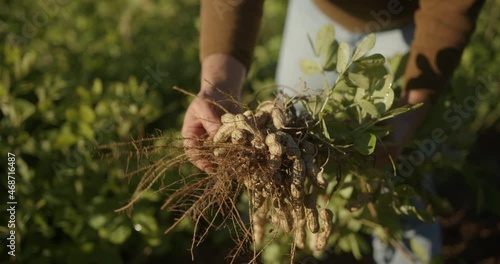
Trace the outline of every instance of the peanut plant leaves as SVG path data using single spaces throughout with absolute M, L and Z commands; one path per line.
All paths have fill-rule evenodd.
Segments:
M 356 61 L 361 58 L 374 47 L 376 39 L 375 33 L 371 33 L 368 35 L 355 47 L 352 60 Z
M 379 91 L 375 91 L 372 96 L 374 100 L 373 101 L 378 110 L 382 113 L 384 113 L 390 109 L 393 103 L 395 94 L 394 95 L 394 91 L 390 88 L 386 88 Z
M 348 75 L 348 79 L 355 85 L 360 88 L 366 89 L 370 88 L 368 87 L 370 86 L 368 77 L 365 76 L 361 74 L 353 73 L 349 73 Z
M 343 74 L 347 68 L 349 59 L 350 52 L 349 45 L 345 42 L 341 42 L 338 50 L 337 57 L 337 62 L 336 69 L 339 74 Z
M 373 101 L 378 110 L 382 113 L 384 113 L 390 109 L 393 103 L 394 99 L 394 92 L 392 88 L 391 88 L 393 80 L 393 79 L 392 75 L 386 75 L 384 79 L 384 82 L 382 88 L 373 92 L 372 96 L 374 100 L 375 101 Z
M 331 71 L 335 69 L 337 60 L 337 54 L 339 46 L 338 42 L 336 41 L 334 41 L 330 47 L 329 47 L 327 55 L 323 57 L 323 67 L 325 71 Z
M 319 54 L 312 40 L 310 35 L 308 34 L 307 38 L 308 38 L 309 43 L 311 47 L 311 48 L 317 57 L 318 55 L 319 57 Z
M 366 94 L 366 90 L 361 88 L 357 88 L 356 91 L 354 98 L 354 102 L 360 102 L 364 98 Z
M 366 100 L 359 100 L 361 101 L 357 102 L 363 111 L 369 114 L 374 118 L 375 118 L 379 117 L 379 113 L 376 107 L 370 102 Z M 364 118 L 364 115 L 363 116 Z
M 386 61 L 384 56 L 378 53 L 365 57 L 363 57 L 355 61 L 355 63 L 359 63 L 359 64 L 368 66 L 383 65 L 385 62 Z
M 321 28 L 317 34 L 316 39 L 316 47 L 315 52 L 318 57 L 320 55 L 326 57 L 328 54 L 330 46 L 334 43 L 335 39 L 335 30 L 332 24 L 327 24 Z
M 355 233 L 351 233 L 349 236 L 349 241 L 351 248 L 353 254 L 356 259 L 357 260 L 361 260 L 363 256 L 360 249 L 358 242 L 356 238 L 356 234 Z
M 308 59 L 303 59 L 300 64 L 300 67 L 303 73 L 304 73 L 307 75 L 312 75 L 316 74 L 321 73 L 323 69 L 322 68 L 320 65 L 313 61 Z
M 369 155 L 373 153 L 375 149 L 376 143 L 376 136 L 370 133 L 366 133 L 355 137 L 354 144 L 355 149 L 360 153 L 364 155 Z

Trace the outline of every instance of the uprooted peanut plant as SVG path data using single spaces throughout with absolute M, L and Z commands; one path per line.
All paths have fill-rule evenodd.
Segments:
M 372 233 L 395 245 L 398 235 L 378 211 L 390 212 L 390 217 L 412 213 L 425 217 L 426 213 L 411 205 L 409 200 L 415 196 L 412 186 L 394 183 L 394 171 L 386 173 L 373 168 L 372 158 L 376 143 L 389 133 L 390 128 L 380 123 L 415 107 L 391 108 L 394 100 L 393 79 L 384 67 L 385 59 L 381 54 L 366 55 L 374 45 L 375 35 L 368 35 L 351 53 L 347 44 L 335 42 L 333 26 L 329 25 L 321 29 L 313 46 L 317 59 L 302 61 L 301 66 L 305 74 L 311 75 L 337 71 L 338 79 L 331 85 L 324 76 L 324 87 L 310 88 L 304 83 L 301 91 L 292 97 L 280 92 L 277 99 L 262 102 L 254 109 L 249 109 L 239 114 L 225 113 L 221 119 L 222 125 L 214 137 L 203 139 L 170 139 L 166 145 L 161 145 L 166 139 L 161 137 L 139 140 L 130 143 L 136 150 L 137 156 L 149 158 L 151 163 L 131 173 L 142 177 L 132 200 L 120 210 L 130 209 L 143 193 L 161 181 L 160 189 L 168 195 L 163 208 L 176 212 L 179 217 L 175 225 L 187 218 L 195 222 L 193 245 L 202 241 L 210 228 L 220 228 L 231 222 L 236 234 L 235 239 L 239 242 L 233 256 L 251 248 L 254 252 L 252 261 L 256 261 L 259 254 L 283 233 L 292 239 L 290 245 L 292 259 L 297 248 L 320 253 L 334 242 L 344 251 L 351 251 L 357 258 L 361 257 L 364 246 L 358 232 Z M 200 140 L 198 147 L 184 150 L 195 154 L 197 158 L 209 161 L 214 166 L 205 174 L 189 174 L 174 182 L 162 178 L 166 170 L 189 164 L 188 156 L 182 152 L 182 140 Z M 246 198 L 249 202 L 246 210 L 237 207 Z

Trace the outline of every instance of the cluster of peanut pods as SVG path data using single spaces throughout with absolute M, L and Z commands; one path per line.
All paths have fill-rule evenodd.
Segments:
M 267 224 L 271 223 L 285 232 L 293 235 L 295 244 L 299 248 L 304 248 L 306 239 L 306 228 L 316 237 L 313 249 L 320 250 L 325 249 L 328 239 L 331 234 L 333 226 L 332 220 L 333 214 L 328 208 L 318 210 L 317 199 L 315 193 L 325 191 L 327 183 L 322 173 L 323 169 L 317 163 L 318 148 L 305 132 L 306 128 L 305 122 L 293 113 L 294 109 L 284 109 L 272 101 L 267 101 L 260 104 L 255 111 L 248 110 L 241 114 L 224 114 L 221 119 L 222 125 L 211 141 L 218 145 L 214 150 L 214 157 L 224 159 L 230 158 L 239 160 L 232 172 L 239 174 L 251 197 L 253 209 L 252 222 L 253 239 L 258 244 L 262 242 Z M 306 182 L 309 187 L 306 191 Z M 242 149 L 251 150 L 246 152 Z

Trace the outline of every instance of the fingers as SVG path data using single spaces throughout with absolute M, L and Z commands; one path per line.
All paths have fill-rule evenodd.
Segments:
M 191 163 L 200 169 L 206 172 L 212 172 L 213 166 L 203 155 L 203 141 L 206 139 L 207 135 L 214 135 L 220 126 L 220 117 L 217 116 L 210 107 L 205 106 L 203 102 L 198 101 L 195 99 L 188 109 L 185 117 L 183 127 L 181 132 L 184 140 L 183 143 L 185 151 Z
M 203 171 L 204 171 L 208 173 L 212 171 L 213 170 L 213 166 L 203 155 L 203 151 L 201 151 L 202 145 L 202 139 L 194 137 L 185 137 L 184 140 L 184 148 L 190 162 L 198 168 Z
M 189 110 L 186 115 L 181 133 L 183 138 L 183 144 L 185 152 L 188 157 L 190 162 L 200 169 L 204 171 L 209 165 L 208 161 L 204 160 L 201 154 L 200 149 L 202 146 L 202 141 L 206 132 L 202 125 L 200 121 L 195 119 L 190 113 Z
M 220 117 L 225 112 L 212 102 L 223 102 L 223 100 L 212 95 L 209 95 L 213 98 L 206 98 L 209 96 L 205 94 L 205 95 L 195 98 L 187 110 L 182 130 L 182 134 L 184 141 L 184 149 L 191 163 L 200 169 L 208 173 L 214 170 L 214 165 L 209 162 L 204 154 L 203 147 L 203 143 L 207 136 L 213 137 L 222 124 L 221 125 Z M 238 105 L 226 103 L 227 110 L 233 112 L 238 111 Z

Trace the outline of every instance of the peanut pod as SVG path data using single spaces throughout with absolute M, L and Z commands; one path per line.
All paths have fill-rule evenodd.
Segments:
M 221 116 L 221 123 L 223 124 L 234 123 L 234 115 L 230 113 L 227 113 Z
M 257 111 L 255 115 L 255 122 L 258 128 L 259 127 L 265 127 L 271 119 L 271 115 L 269 112 L 263 111 Z
M 265 142 L 268 148 L 270 156 L 269 161 L 269 165 L 274 173 L 276 171 L 281 167 L 282 160 L 283 148 L 283 146 L 278 142 L 276 134 L 272 133 L 271 133 L 266 136 Z
M 273 125 L 276 130 L 280 130 L 287 127 L 287 119 L 285 114 L 282 109 L 278 108 L 279 107 L 274 107 L 271 112 L 272 120 Z
M 264 112 L 271 113 L 272 110 L 275 106 L 275 102 L 273 101 L 263 101 L 257 108 L 257 112 Z
M 234 144 L 239 144 L 239 145 L 243 144 L 247 142 L 247 133 L 245 130 L 239 129 L 234 129 L 231 134 L 231 142 Z
M 313 184 L 318 187 L 323 189 L 327 186 L 326 181 L 323 176 L 323 168 L 320 169 L 314 162 L 314 157 L 316 153 L 316 148 L 313 143 L 306 141 L 301 142 L 302 152 L 302 156 L 304 160 L 306 168 L 306 174 Z
M 252 218 L 253 222 L 253 228 L 254 240 L 256 244 L 260 244 L 261 243 L 264 236 L 265 230 L 266 220 L 266 216 L 268 212 L 269 208 L 269 204 L 267 200 L 263 202 L 263 206 L 259 207 L 255 213 L 254 213 Z
M 273 206 L 276 212 L 276 217 L 274 218 L 273 216 L 273 222 L 274 222 L 287 233 L 291 231 L 293 227 L 293 216 L 292 216 L 288 207 L 285 202 L 281 199 L 279 198 L 275 198 L 273 202 Z
M 316 250 L 321 251 L 325 249 L 327 245 L 328 241 L 329 238 L 333 229 L 333 225 L 332 221 L 333 217 L 333 212 L 328 209 L 325 208 L 320 211 L 319 216 L 321 220 L 321 227 L 320 231 L 317 235 L 316 240 Z
M 303 206 L 299 208 L 293 210 L 293 216 L 295 225 L 294 228 L 294 239 L 295 245 L 299 248 L 303 249 L 305 247 L 306 239 L 305 224 L 306 226 L 306 219 Z
M 305 210 L 308 228 L 312 233 L 316 233 L 320 230 L 318 216 L 318 211 L 316 207 L 316 196 L 310 194 L 306 196 L 305 201 Z
M 276 132 L 278 142 L 282 144 L 285 148 L 285 152 L 290 159 L 297 158 L 301 156 L 301 152 L 299 147 L 292 137 L 292 136 L 282 131 L 277 131 L 279 132 Z
M 234 129 L 234 125 L 231 123 L 226 123 L 228 124 L 223 124 L 218 130 L 214 136 L 213 141 L 215 143 L 223 143 L 228 141 L 231 136 L 231 132 L 232 133 Z
M 305 172 L 304 168 L 305 166 L 303 160 L 299 158 L 293 160 L 292 182 L 290 188 L 291 188 L 292 204 L 295 206 L 300 206 L 303 204 L 304 194 L 304 188 Z

